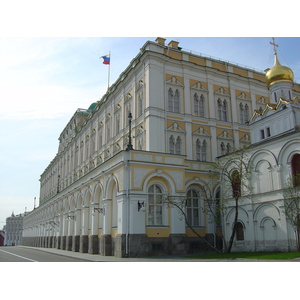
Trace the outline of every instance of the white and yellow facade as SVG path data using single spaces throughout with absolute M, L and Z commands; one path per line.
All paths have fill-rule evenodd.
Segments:
M 165 45 L 165 39 L 157 38 L 155 42 L 148 41 L 100 101 L 94 103 L 87 109 L 78 109 L 60 135 L 58 153 L 41 176 L 40 206 L 24 218 L 23 244 L 59 248 L 69 250 L 120 256 L 141 256 L 166 253 L 188 253 L 203 247 L 197 237 L 190 231 L 176 209 L 165 206 L 155 206 L 151 201 L 160 195 L 176 197 L 197 196 L 197 206 L 191 207 L 191 217 L 197 231 L 213 243 L 217 243 L 217 228 L 202 211 L 205 205 L 204 196 L 209 180 L 210 163 L 218 156 L 250 143 L 250 130 L 247 123 L 254 110 L 263 110 L 270 101 L 270 93 L 267 88 L 265 74 L 228 63 L 201 56 L 182 50 L 174 40 Z M 129 132 L 128 113 L 132 114 L 131 127 L 133 150 L 127 151 Z M 219 186 L 214 186 L 212 193 L 218 195 Z M 296 84 L 292 91 L 299 94 L 300 88 Z

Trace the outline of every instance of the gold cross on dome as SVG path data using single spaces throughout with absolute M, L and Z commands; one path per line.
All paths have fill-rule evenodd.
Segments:
M 280 47 L 276 44 L 275 43 L 275 39 L 273 36 L 272 40 L 274 41 L 269 43 L 274 46 L 274 53 L 277 53 L 276 48 L 276 47 Z

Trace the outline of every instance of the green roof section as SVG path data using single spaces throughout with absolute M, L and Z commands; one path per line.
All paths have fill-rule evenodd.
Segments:
M 89 111 L 93 111 L 97 105 L 99 103 L 92 103 L 88 109 Z

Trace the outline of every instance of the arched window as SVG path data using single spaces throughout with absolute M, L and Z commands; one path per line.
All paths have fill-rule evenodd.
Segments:
M 243 124 L 245 123 L 244 116 L 244 108 L 242 102 L 239 107 L 240 117 L 240 123 Z
M 171 137 L 169 139 L 169 151 L 171 154 L 175 154 L 175 141 L 173 135 L 171 135 Z
M 221 145 L 220 143 L 221 155 L 227 154 L 225 152 L 225 145 L 222 141 Z
M 192 226 L 200 226 L 200 217 L 201 213 L 200 200 L 199 192 L 193 189 L 187 192 L 187 198 L 186 207 L 187 219 L 188 223 Z
M 245 115 L 245 123 L 249 121 L 249 108 L 247 104 L 245 106 L 244 117 Z
M 235 225 L 236 235 L 236 240 L 240 241 L 243 240 L 244 240 L 244 230 L 243 226 L 241 222 L 237 222 Z
M 218 119 L 222 121 L 228 121 L 228 117 L 227 110 L 228 108 L 227 101 L 225 100 L 222 102 L 220 98 L 219 98 L 217 102 L 218 112 Z
M 174 108 L 173 112 L 179 113 L 179 108 L 180 98 L 180 94 L 178 88 L 175 93 L 174 100 Z
M 162 196 L 163 196 L 161 188 L 156 184 L 154 184 L 149 187 L 148 192 L 148 221 L 148 225 L 163 225 L 163 209 Z
M 179 113 L 180 99 L 180 93 L 178 89 L 175 91 L 175 95 L 172 89 L 171 87 L 168 91 L 168 110 L 171 112 Z
M 223 102 L 223 104 L 222 117 L 222 121 L 227 121 L 227 103 L 225 99 Z
M 171 88 L 168 90 L 168 110 L 172 112 L 173 110 L 173 100 L 174 96 L 173 91 Z
M 198 95 L 196 92 L 194 95 L 194 111 L 195 115 L 200 117 L 204 117 L 204 100 L 205 100 L 203 95 L 200 96 L 200 100 Z
M 118 114 L 114 117 L 116 117 L 115 121 L 116 125 L 115 132 L 116 130 L 116 135 L 119 134 L 120 130 L 120 115 Z
M 205 139 L 202 144 L 201 153 L 202 157 L 202 161 L 207 161 L 207 143 Z
M 226 153 L 228 154 L 232 152 L 232 148 L 230 144 L 231 143 L 227 143 L 226 148 Z
M 207 161 L 207 144 L 206 140 L 203 141 L 201 145 L 201 143 L 199 139 L 197 139 L 196 144 L 196 160 L 201 161 Z
M 240 107 L 240 122 L 241 124 L 245 124 L 249 119 L 249 108 L 247 104 L 246 103 L 245 108 L 241 102 Z
M 199 139 L 197 139 L 196 144 L 196 160 L 200 161 L 201 159 L 201 144 Z
M 181 154 L 181 138 L 179 137 L 177 137 L 175 147 L 175 154 Z
M 143 112 L 143 94 L 141 93 L 139 94 L 138 95 L 138 99 L 137 103 L 138 107 L 138 116 L 141 116 Z
M 220 97 L 217 102 L 218 110 L 218 119 L 221 120 L 222 120 L 222 103 Z
M 300 154 L 294 154 L 291 161 L 292 170 L 293 182 L 294 186 L 300 186 Z

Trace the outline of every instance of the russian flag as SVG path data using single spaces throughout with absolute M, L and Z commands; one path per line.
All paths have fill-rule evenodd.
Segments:
M 99 58 L 103 58 L 103 64 L 109 65 L 110 63 L 110 55 L 108 54 L 109 55 L 102 56 Z

